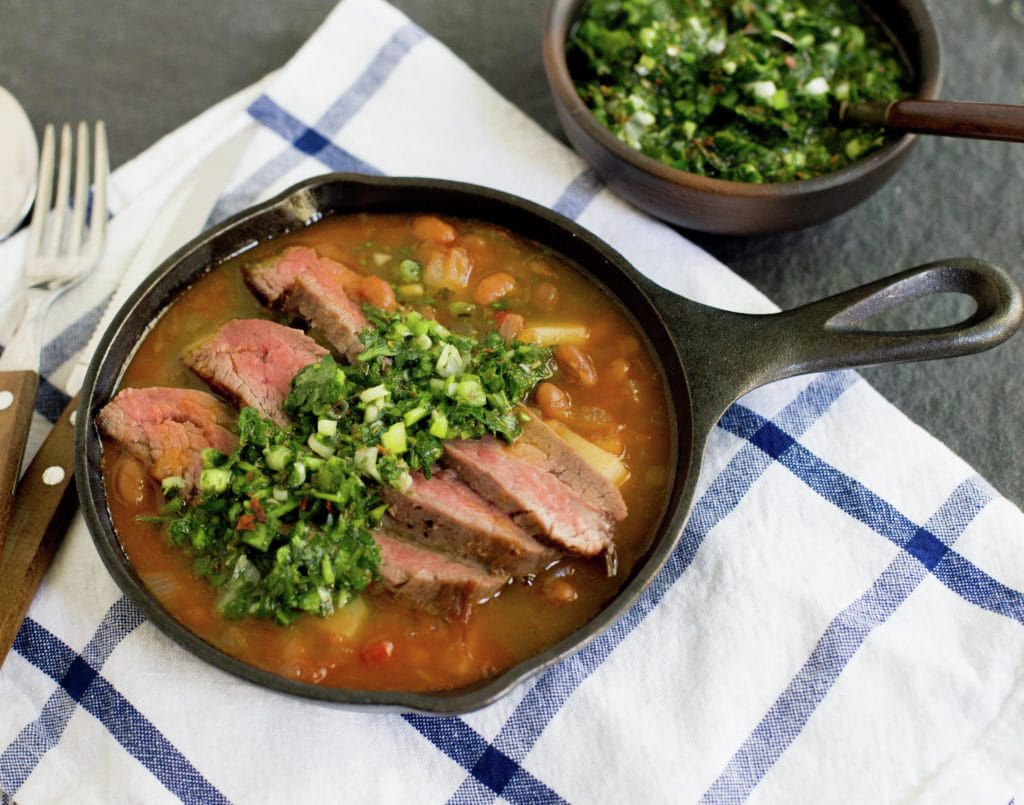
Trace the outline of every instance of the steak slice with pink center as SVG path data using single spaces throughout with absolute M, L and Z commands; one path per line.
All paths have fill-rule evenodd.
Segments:
M 328 352 L 299 330 L 283 326 L 267 320 L 241 319 L 227 322 L 209 339 L 190 350 L 183 357 L 184 364 L 217 391 L 235 403 L 238 407 L 251 406 L 279 425 L 286 425 L 289 420 L 283 409 L 283 403 L 290 390 L 291 379 L 303 368 L 320 360 Z
M 368 325 L 368 321 L 350 295 L 363 279 L 360 275 L 340 263 L 322 256 L 309 247 L 294 247 L 285 250 L 281 255 L 247 266 L 244 271 L 247 282 L 258 295 L 270 304 L 279 306 L 302 317 L 323 334 L 327 341 L 350 360 L 365 349 L 359 339 L 359 332 Z
M 208 393 L 189 389 L 153 387 L 138 389 L 124 389 L 101 410 L 97 418 L 97 425 L 104 436 L 118 443 L 145 466 L 149 475 L 158 481 L 174 476 L 183 477 L 185 484 L 182 494 L 189 497 L 197 486 L 202 469 L 202 450 L 213 447 L 224 453 L 231 453 L 237 445 L 238 439 L 232 431 L 236 417 L 232 409 Z
M 372 584 L 371 591 L 376 594 L 388 594 L 405 605 L 441 616 L 450 621 L 466 621 L 474 606 L 489 599 L 505 585 L 507 578 L 487 571 L 475 564 L 459 560 L 417 544 L 405 541 L 383 531 L 376 531 L 373 536 L 381 552 L 380 580 Z
M 428 480 L 420 471 L 412 474 L 413 483 L 407 494 L 385 485 L 383 492 L 392 521 L 389 525 L 393 530 L 453 552 L 458 556 L 479 560 L 490 567 L 518 576 L 536 573 L 558 557 L 558 553 L 529 535 L 508 516 L 468 487 L 452 470 L 435 470 Z
M 614 547 L 611 536 L 611 525 L 607 516 L 589 503 L 577 492 L 550 473 L 534 464 L 515 457 L 494 437 L 486 436 L 478 440 L 453 440 L 445 443 L 445 461 L 456 469 L 469 486 L 504 512 L 528 532 L 539 536 L 565 550 L 588 557 L 605 554 L 610 574 L 614 567 Z
M 285 307 L 302 317 L 321 333 L 326 340 L 351 361 L 365 349 L 359 338 L 359 332 L 370 324 L 358 306 L 347 295 L 339 276 L 325 267 L 317 266 L 298 276 L 288 297 Z
M 517 411 L 529 417 L 524 424 L 522 434 L 516 442 L 515 448 L 518 455 L 552 473 L 561 481 L 575 490 L 591 505 L 607 514 L 616 522 L 623 520 L 627 514 L 627 507 L 617 486 L 590 465 L 559 435 L 526 406 L 519 406 Z

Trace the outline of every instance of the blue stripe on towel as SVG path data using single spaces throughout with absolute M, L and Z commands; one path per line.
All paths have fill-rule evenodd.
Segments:
M 62 330 L 42 349 L 40 363 L 40 371 L 42 375 L 50 374 L 76 355 L 87 343 L 92 333 L 98 325 L 104 312 L 112 297 L 108 297 Z
M 495 747 L 490 745 L 474 730 L 459 717 L 440 718 L 407 713 L 403 718 L 435 746 L 469 772 L 477 786 L 491 792 L 491 796 L 501 795 L 511 803 L 552 803 L 565 801 L 551 789 L 524 770 L 521 766 Z
M 603 186 L 596 174 L 589 168 L 583 171 L 572 181 L 552 207 L 554 211 L 572 219 L 576 219 L 602 190 Z
M 791 745 L 854 655 L 875 628 L 885 623 L 927 576 L 932 568 L 907 551 L 899 553 L 863 595 L 836 616 L 819 640 L 807 661 L 729 762 L 717 780 L 709 788 L 701 801 L 707 803 L 738 803 L 746 799 L 786 749 Z M 950 546 L 955 542 L 978 513 L 993 499 L 994 493 L 984 481 L 976 477 L 962 483 L 919 533 L 928 533 L 939 545 Z
M 227 799 L 165 738 L 161 732 L 100 674 L 100 670 L 118 644 L 144 620 L 141 613 L 123 596 L 111 607 L 92 640 L 80 656 L 34 620 L 26 619 L 17 636 L 13 649 L 58 683 L 59 687 L 50 697 L 36 721 L 26 726 L 0 757 L 0 787 L 12 797 L 36 767 L 43 756 L 59 742 L 72 715 L 79 705 L 101 722 L 120 744 L 173 794 L 188 803 L 228 803 Z
M 330 142 L 379 90 L 413 47 L 425 38 L 425 33 L 411 22 L 397 30 L 381 48 L 363 72 L 310 128 L 304 125 L 265 95 L 253 103 L 248 112 L 255 118 L 296 147 L 288 147 L 258 169 L 236 189 L 221 200 L 211 216 L 211 221 L 218 221 L 251 204 L 275 182 L 299 165 L 306 155 L 313 155 L 333 170 L 380 174 L 378 170 Z
M 1000 583 L 947 546 L 928 529 L 921 529 L 891 504 L 859 482 L 832 466 L 796 442 L 776 425 L 767 421 L 750 442 L 778 461 L 811 489 L 851 517 L 861 522 L 911 555 L 934 573 L 935 577 L 952 591 L 971 603 L 1024 624 L 1024 595 Z M 731 421 L 725 417 L 720 424 L 728 429 Z

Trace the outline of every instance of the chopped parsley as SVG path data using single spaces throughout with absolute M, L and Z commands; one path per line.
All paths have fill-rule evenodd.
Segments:
M 591 0 L 568 43 L 568 56 L 577 91 L 599 121 L 624 143 L 672 167 L 706 176 L 753 183 L 803 180 L 839 169 L 885 144 L 883 129 L 839 127 L 831 122 L 830 109 L 840 101 L 892 101 L 908 95 L 910 74 L 883 29 L 860 0 Z
M 410 472 L 418 469 L 427 474 L 442 454 L 444 439 L 478 438 L 489 432 L 511 442 L 521 433 L 523 423 L 515 409 L 553 369 L 550 350 L 513 341 L 507 345 L 495 331 L 479 339 L 452 333 L 442 325 L 415 312 L 390 313 L 366 307 L 371 325 L 360 334 L 366 349 L 352 365 L 340 366 L 330 355 L 297 373 L 285 405 L 293 425 L 281 428 L 250 408 L 242 409 L 238 421 L 239 446 L 230 456 L 207 450 L 197 498 L 189 504 L 179 494 L 184 482 L 179 478 L 166 479 L 163 489 L 168 499 L 161 518 L 171 542 L 190 551 L 196 572 L 220 591 L 218 608 L 226 618 L 263 617 L 288 625 L 304 612 L 324 616 L 343 606 L 377 577 L 381 554 L 370 533 L 385 512 L 380 487 L 385 483 L 404 491 L 412 483 Z

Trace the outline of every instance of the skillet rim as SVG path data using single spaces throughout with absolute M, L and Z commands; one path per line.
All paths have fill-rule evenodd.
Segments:
M 707 434 L 693 432 L 693 402 L 680 349 L 656 297 L 667 292 L 655 285 L 609 245 L 573 221 L 545 207 L 512 194 L 470 183 L 417 177 L 377 177 L 351 173 L 327 173 L 302 180 L 268 200 L 241 211 L 199 234 L 154 269 L 127 301 L 101 339 L 82 386 L 75 430 L 75 470 L 77 491 L 88 529 L 104 564 L 124 594 L 165 634 L 199 659 L 274 692 L 350 709 L 379 712 L 395 711 L 439 715 L 467 713 L 489 705 L 533 677 L 588 645 L 624 616 L 665 565 L 678 542 L 691 509 Z M 420 210 L 443 214 L 453 199 L 482 203 L 510 218 L 524 217 L 547 235 L 564 239 L 558 245 L 487 214 L 456 212 L 447 214 L 484 220 L 551 247 L 577 263 L 632 319 L 661 373 L 670 422 L 675 481 L 667 492 L 660 517 L 652 531 L 650 547 L 620 588 L 591 619 L 557 642 L 488 679 L 447 691 L 426 692 L 362 690 L 326 687 L 295 681 L 236 659 L 199 637 L 171 615 L 140 580 L 118 539 L 107 504 L 101 468 L 102 446 L 94 421 L 99 408 L 108 401 L 146 332 L 190 283 L 222 263 L 258 244 L 310 225 L 328 215 L 357 213 L 357 209 L 325 209 L 331 191 L 370 194 L 439 196 L 442 200 L 434 207 L 399 202 L 373 212 Z M 253 227 L 278 215 L 285 215 L 292 224 L 280 231 L 224 253 L 197 266 L 191 263 Z M 592 252 L 601 265 L 587 265 L 568 252 Z M 633 296 L 627 300 L 605 280 L 621 281 Z M 146 317 L 140 333 L 134 333 L 140 317 Z M 147 312 L 157 298 L 155 315 Z

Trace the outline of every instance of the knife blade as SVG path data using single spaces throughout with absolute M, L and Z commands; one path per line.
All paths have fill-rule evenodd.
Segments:
M 79 393 L 92 357 L 103 335 L 134 291 L 150 272 L 178 248 L 200 232 L 253 133 L 250 126 L 219 145 L 180 183 L 127 266 L 117 289 L 108 302 L 99 323 L 69 374 L 66 390 L 73 396 L 19 482 L 13 506 L 8 540 L 0 559 L 0 666 L 8 653 L 36 591 L 59 546 L 77 506 L 74 491 L 70 489 L 73 472 L 74 425 Z

